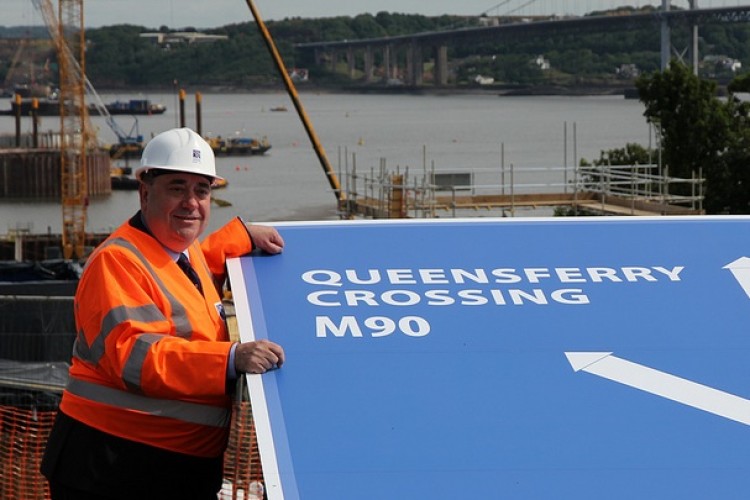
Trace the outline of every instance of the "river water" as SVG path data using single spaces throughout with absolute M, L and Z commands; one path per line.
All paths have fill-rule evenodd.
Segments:
M 596 159 L 602 150 L 623 147 L 632 141 L 647 146 L 653 142 L 640 102 L 617 96 L 499 96 L 491 93 L 450 95 L 397 95 L 301 93 L 300 99 L 329 160 L 345 186 L 343 171 L 356 164 L 358 173 L 385 166 L 390 170 L 470 172 L 476 185 L 494 185 L 509 168 L 534 172 L 524 179 L 517 173 L 515 182 L 529 184 L 564 183 L 563 174 L 536 169 L 543 167 L 570 168 L 581 158 Z M 202 130 L 204 135 L 267 137 L 273 148 L 263 156 L 217 158 L 217 171 L 229 181 L 228 187 L 215 191 L 215 196 L 232 204 L 227 207 L 213 207 L 210 228 L 216 228 L 238 214 L 252 221 L 316 220 L 337 219 L 335 197 L 299 117 L 286 92 L 275 93 L 202 95 Z M 14 228 L 27 228 L 34 232 L 61 232 L 61 209 L 58 203 L 0 202 L 0 234 Z M 115 116 L 118 125 L 127 132 L 135 126 L 146 138 L 179 124 L 178 101 L 174 94 L 101 94 L 104 102 L 142 97 L 167 106 L 166 114 L 155 116 Z M 116 191 L 109 197 L 92 200 L 88 213 L 88 232 L 105 232 L 117 226 L 137 209 L 138 200 L 136 191 Z M 91 117 L 103 143 L 116 143 L 116 136 L 101 117 Z M 195 96 L 188 93 L 185 103 L 186 126 L 196 127 Z M 59 130 L 59 117 L 44 117 L 39 130 Z M 0 117 L 0 133 L 14 133 L 15 125 L 12 117 Z M 31 131 L 30 119 L 22 122 L 23 131 Z M 285 105 L 287 112 L 270 110 Z

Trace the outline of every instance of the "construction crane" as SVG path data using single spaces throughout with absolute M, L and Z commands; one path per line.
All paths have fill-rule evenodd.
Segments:
M 23 93 L 22 97 L 34 97 L 49 96 L 53 91 L 48 84 L 49 76 L 49 59 L 38 69 L 35 55 L 43 47 L 48 45 L 48 41 L 32 40 L 27 30 L 26 35 L 18 40 L 15 52 L 10 62 L 1 90 Z
M 6 90 L 12 87 L 16 82 L 16 75 L 19 71 L 19 63 L 26 47 L 27 43 L 28 43 L 26 39 L 23 38 L 19 40 L 18 46 L 10 63 L 8 71 L 2 88 Z
M 88 203 L 87 154 L 88 149 L 96 146 L 96 137 L 88 117 L 88 110 L 85 100 L 85 35 L 83 19 L 83 0 L 58 0 L 58 12 L 56 16 L 51 0 L 32 0 L 37 9 L 41 12 L 56 49 L 59 67 L 61 182 L 62 222 L 62 243 L 63 255 L 67 259 L 84 257 L 86 220 Z
M 89 110 L 93 109 L 97 114 L 104 117 L 106 123 L 118 139 L 120 145 L 137 145 L 143 142 L 143 136 L 139 134 L 137 118 L 129 133 L 124 131 L 115 120 L 73 54 L 65 38 L 58 41 L 59 24 L 50 0 L 32 0 L 37 9 L 42 13 L 51 36 L 55 41 L 56 47 L 61 46 L 67 53 L 66 57 L 70 64 L 76 81 L 83 81 L 85 96 L 91 99 Z M 97 147 L 97 138 L 92 125 L 86 116 L 87 128 L 90 132 L 88 138 L 90 147 Z

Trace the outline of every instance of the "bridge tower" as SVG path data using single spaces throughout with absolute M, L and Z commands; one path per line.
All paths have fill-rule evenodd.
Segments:
M 661 21 L 661 48 L 660 52 L 661 58 L 661 70 L 663 71 L 667 69 L 671 56 L 671 36 L 669 23 L 665 15 Z M 662 0 L 662 12 L 668 12 L 670 9 L 671 0 Z
M 663 17 L 661 23 L 661 70 L 663 71 L 668 67 L 672 51 L 671 34 L 669 22 L 666 17 Z M 689 64 L 692 66 L 694 75 L 698 75 L 699 63 L 698 38 L 698 28 L 697 21 L 693 21 L 691 27 L 690 46 L 688 49 L 690 60 Z M 666 12 L 670 10 L 671 0 L 662 0 L 662 11 Z M 697 0 L 688 0 L 690 10 L 698 9 Z M 681 53 L 676 54 L 681 58 Z
M 697 22 L 693 22 L 691 29 L 691 36 L 690 57 L 694 75 L 698 76 L 699 68 L 699 60 L 698 37 L 698 26 Z M 697 0 L 688 0 L 690 10 L 698 9 Z

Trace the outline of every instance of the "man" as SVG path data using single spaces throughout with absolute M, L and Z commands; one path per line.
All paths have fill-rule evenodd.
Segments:
M 212 183 L 217 180 L 213 151 L 204 139 L 190 129 L 183 128 L 160 133 L 146 145 L 136 175 L 139 179 L 140 211 L 109 236 L 88 259 L 74 301 L 77 334 L 69 378 L 43 460 L 42 471 L 49 481 L 52 499 L 215 499 L 222 483 L 223 453 L 227 442 L 231 411 L 230 392 L 239 373 L 263 373 L 284 364 L 284 351 L 279 345 L 266 341 L 235 343 L 229 342 L 220 295 L 227 258 L 243 255 L 256 248 L 271 253 L 280 253 L 285 243 L 277 231 L 269 226 L 248 225 L 236 218 L 198 244 L 197 240 L 209 221 Z

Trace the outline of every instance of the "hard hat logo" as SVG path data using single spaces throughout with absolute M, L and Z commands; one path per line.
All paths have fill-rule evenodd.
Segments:
M 140 179 L 142 174 L 149 169 L 157 169 L 161 171 L 171 171 L 202 175 L 215 180 L 223 180 L 216 172 L 214 152 L 210 146 L 199 134 L 188 128 L 178 128 L 165 131 L 154 137 L 144 148 L 141 159 L 141 165 L 135 172 L 136 177 Z

